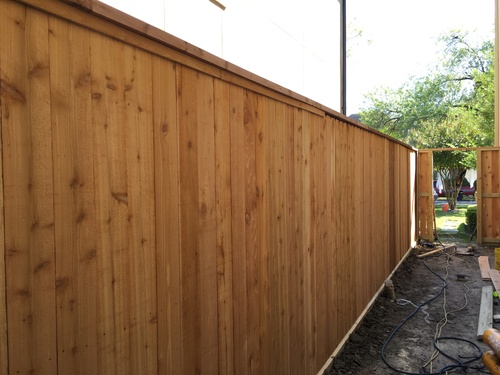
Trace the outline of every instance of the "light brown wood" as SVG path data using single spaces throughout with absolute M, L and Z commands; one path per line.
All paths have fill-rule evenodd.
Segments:
M 125 42 L 133 44 L 154 52 L 168 58 L 164 53 L 168 52 L 170 56 L 175 56 L 173 60 L 182 61 L 187 66 L 194 68 L 236 83 L 234 80 L 242 82 L 244 87 L 261 92 L 265 91 L 267 95 L 274 96 L 278 94 L 275 98 L 298 106 L 305 109 L 322 114 L 327 114 L 344 122 L 395 142 L 409 149 L 415 150 L 408 145 L 379 131 L 367 126 L 314 101 L 221 59 L 203 50 L 116 9 L 98 0 L 3 0 L 7 1 L 17 1 L 39 9 L 44 10 L 63 18 L 69 19 L 83 26 L 90 27 L 94 30 L 111 35 Z M 124 28 L 134 31 L 134 37 L 129 33 L 125 33 L 113 24 L 120 25 Z M 75 13 L 75 7 L 63 3 L 78 4 L 82 6 L 82 11 Z M 157 47 L 158 44 L 171 47 L 168 51 Z M 93 18 L 88 16 L 89 11 L 101 17 Z M 152 39 L 157 43 L 149 43 Z
M 426 151 L 423 152 L 419 150 L 417 163 L 418 173 L 418 178 L 417 182 L 418 190 L 418 216 L 419 238 L 420 238 L 430 241 L 434 241 L 434 210 L 433 195 L 432 188 L 433 190 L 432 171 L 433 166 L 432 157 L 432 151 Z
M 181 260 L 179 232 L 179 209 L 180 205 L 179 178 L 179 163 L 177 109 L 177 92 L 175 86 L 176 77 L 174 64 L 154 55 L 152 59 L 153 93 L 152 101 L 154 110 L 153 124 L 154 128 L 155 172 L 155 200 L 157 272 L 158 367 L 159 374 L 164 375 L 171 374 L 181 370 L 182 350 L 182 334 L 180 324 L 182 314 L 181 310 L 182 292 L 180 285 L 180 264 Z
M 483 172 L 482 161 L 482 151 L 478 150 L 476 154 L 477 178 L 476 189 L 477 211 L 477 217 L 476 239 L 478 244 L 482 244 L 483 241 L 482 236 L 482 228 L 483 206 L 483 201 L 482 197 L 483 191 L 482 184 L 483 186 L 482 170 Z
M 0 355 L 8 355 L 9 372 L 18 372 L 128 374 L 136 373 L 191 374 L 199 371 L 216 374 L 315 373 L 363 312 L 380 285 L 415 240 L 414 217 L 415 150 L 336 114 L 328 115 L 322 108 L 239 73 L 145 37 L 84 10 L 53 0 L 2 1 L 0 59 L 5 255 L 6 320 L 0 317 L 0 332 L 20 332 L 0 339 Z M 33 318 L 33 331 L 22 317 Z
M 56 335 L 56 285 L 63 288 L 55 279 L 54 225 L 52 159 L 52 139 L 50 115 L 50 95 L 49 72 L 50 60 L 48 48 L 48 16 L 42 13 L 28 12 L 19 4 L 5 3 L 2 7 L 2 44 L 1 48 L 2 114 L 2 135 L 4 155 L 5 241 L 6 254 L 7 310 L 8 332 L 17 332 L 8 336 L 9 371 L 23 373 L 34 371 L 44 374 L 56 373 L 57 368 Z
M 500 294 L 500 273 L 498 270 L 494 269 L 490 269 L 489 271 L 490 277 L 494 287 L 498 294 L 499 292 Z
M 126 309 L 130 309 L 130 320 L 125 327 L 129 337 L 130 352 L 135 354 L 130 359 L 131 366 L 130 373 L 142 372 L 157 373 L 157 326 L 156 283 L 155 224 L 154 218 L 155 206 L 155 190 L 153 165 L 154 161 L 153 136 L 153 120 L 152 89 L 153 81 L 151 59 L 151 54 L 135 48 L 124 48 L 124 68 L 123 104 L 125 115 L 124 129 L 126 136 L 126 152 L 128 215 L 128 231 L 128 263 L 124 267 L 124 276 L 130 275 L 128 298 Z
M 248 321 L 248 314 L 247 271 L 246 260 L 248 236 L 252 233 L 247 229 L 252 222 L 252 206 L 247 209 L 246 202 L 247 197 L 245 190 L 246 186 L 255 186 L 255 182 L 249 180 L 249 171 L 253 166 L 252 161 L 254 146 L 247 136 L 248 121 L 244 107 L 245 91 L 239 87 L 230 86 L 229 97 L 230 122 L 231 130 L 230 148 L 231 188 L 232 195 L 231 208 L 232 221 L 231 219 L 232 238 L 231 244 L 233 251 L 233 283 L 232 287 L 233 293 L 233 324 L 234 330 L 233 341 L 234 363 L 234 373 L 248 374 L 248 347 L 247 343 Z M 252 194 L 250 200 L 254 198 Z
M 217 80 L 214 84 L 215 114 L 215 123 L 216 181 L 217 249 L 217 286 L 219 337 L 219 374 L 234 374 L 234 355 L 233 351 L 234 343 L 233 338 L 234 332 L 232 315 L 233 311 L 233 274 L 232 227 L 232 216 L 231 203 L 232 199 L 231 180 L 231 164 L 222 162 L 226 160 L 231 160 L 231 134 L 230 85 Z
M 487 281 L 491 280 L 490 271 L 490 266 L 488 256 L 479 256 L 478 259 L 481 274 L 482 280 L 486 280 Z
M 8 374 L 9 359 L 8 346 L 9 348 L 8 334 L 7 309 L 8 281 L 6 277 L 7 267 L 6 256 L 8 252 L 6 245 L 5 218 L 4 185 L 4 181 L 3 177 L 4 173 L 4 162 L 9 158 L 2 155 L 5 149 L 3 142 L 6 137 L 5 133 L 0 136 L 1 145 L 0 148 L 1 161 L 0 168 L 1 173 L 0 200 L 0 206 L 4 214 L 0 215 L 0 315 L 0 373 Z M 14 98 L 10 98 L 6 91 L 7 85 L 7 74 L 12 74 L 14 71 L 8 68 L 9 62 L 6 58 L 11 58 L 16 55 L 13 50 L 15 44 L 7 40 L 14 39 L 14 34 L 10 29 L 15 18 L 19 13 L 15 9 L 11 3 L 4 8 L 14 17 L 9 20 L 3 18 L 0 24 L 0 44 L 3 48 L 4 53 L 0 53 L 0 70 L 3 74 L 0 75 L 0 127 L 2 134 L 5 130 L 4 126 L 10 122 L 8 117 L 4 119 L 6 111 L 10 111 L 10 101 Z M 23 99 L 21 95 L 17 95 L 18 98 Z
M 79 28 L 73 28 L 64 21 L 51 18 L 49 26 L 52 31 L 49 35 L 50 53 L 52 57 L 50 66 L 51 80 L 51 97 L 56 98 L 51 102 L 52 127 L 54 143 L 54 193 L 55 221 L 61 224 L 55 227 L 56 267 L 56 278 L 67 285 L 57 293 L 58 368 L 63 373 L 97 373 L 97 331 L 89 328 L 96 326 L 96 249 L 95 234 L 96 228 L 94 203 L 93 140 L 91 109 L 90 56 L 89 31 Z M 81 41 L 77 46 L 72 42 L 73 37 Z
M 478 163 L 478 189 L 477 193 L 478 201 L 478 226 L 477 231 L 478 243 L 485 242 L 500 242 L 500 174 L 500 150 L 480 150 L 477 157 Z

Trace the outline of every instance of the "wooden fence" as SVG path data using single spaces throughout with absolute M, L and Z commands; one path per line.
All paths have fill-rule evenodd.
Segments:
M 477 234 L 476 239 L 479 244 L 485 243 L 494 244 L 500 243 L 500 147 L 478 147 L 474 148 L 446 148 L 418 150 L 418 216 L 419 238 L 434 241 L 437 234 L 435 226 L 434 209 L 435 211 L 433 192 L 433 151 L 450 151 L 459 150 L 476 152 L 477 184 L 476 196 L 477 202 Z
M 0 374 L 314 374 L 319 370 L 415 239 L 415 151 L 307 100 L 221 61 L 169 36 L 99 4 L 101 15 L 57 0 L 0 0 L 1 172 L 0 265 Z

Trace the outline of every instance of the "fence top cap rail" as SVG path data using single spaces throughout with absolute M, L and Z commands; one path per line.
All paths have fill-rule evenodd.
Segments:
M 311 109 L 316 113 L 331 117 L 353 126 L 360 128 L 416 152 L 415 148 L 403 142 L 353 119 L 330 108 L 257 75 L 218 57 L 166 32 L 98 0 L 11 0 L 33 7 L 67 20 L 75 22 L 67 8 L 62 10 L 60 4 L 63 3 L 101 18 L 123 28 L 173 49 L 185 53 L 191 57 L 218 69 L 228 72 L 276 93 L 281 97 L 285 96 L 289 98 L 288 102 L 294 101 L 299 108 Z

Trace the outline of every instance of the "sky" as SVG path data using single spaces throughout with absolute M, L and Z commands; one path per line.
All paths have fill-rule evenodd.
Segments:
M 468 32 L 476 38 L 494 40 L 494 0 L 352 0 L 347 0 L 347 23 L 349 27 L 362 30 L 362 36 L 348 39 L 349 56 L 347 60 L 347 115 L 357 113 L 363 106 L 364 96 L 378 87 L 398 88 L 404 84 L 410 76 L 424 76 L 438 61 L 439 50 L 436 42 L 438 36 L 456 28 Z

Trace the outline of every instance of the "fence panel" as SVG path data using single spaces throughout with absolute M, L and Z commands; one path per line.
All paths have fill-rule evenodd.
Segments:
M 477 151 L 478 173 L 477 193 L 478 207 L 478 219 L 477 237 L 478 243 L 500 243 L 500 150 L 484 149 Z
M 417 164 L 418 170 L 418 179 L 417 183 L 418 189 L 418 205 L 419 209 L 418 213 L 419 233 L 419 238 L 420 238 L 430 241 L 434 241 L 435 234 L 434 233 L 434 203 L 432 174 L 433 168 L 432 151 L 419 151 Z
M 87 10 L 55 0 L 1 0 L 0 5 L 0 60 L 2 153 L 4 204 L 3 224 L 5 264 L 0 271 L 0 299 L 5 293 L 6 315 L 0 317 L 0 369 L 2 373 L 138 374 L 314 374 L 320 369 L 415 240 L 415 150 L 295 94 L 285 95 L 285 90 L 211 57 L 209 63 L 194 53 L 185 53 L 167 43 L 171 36 L 145 36 L 119 24 L 119 12 L 112 23 L 92 13 L 92 1 Z M 99 5 L 111 18 L 113 10 Z M 141 23 L 143 35 L 149 29 Z

